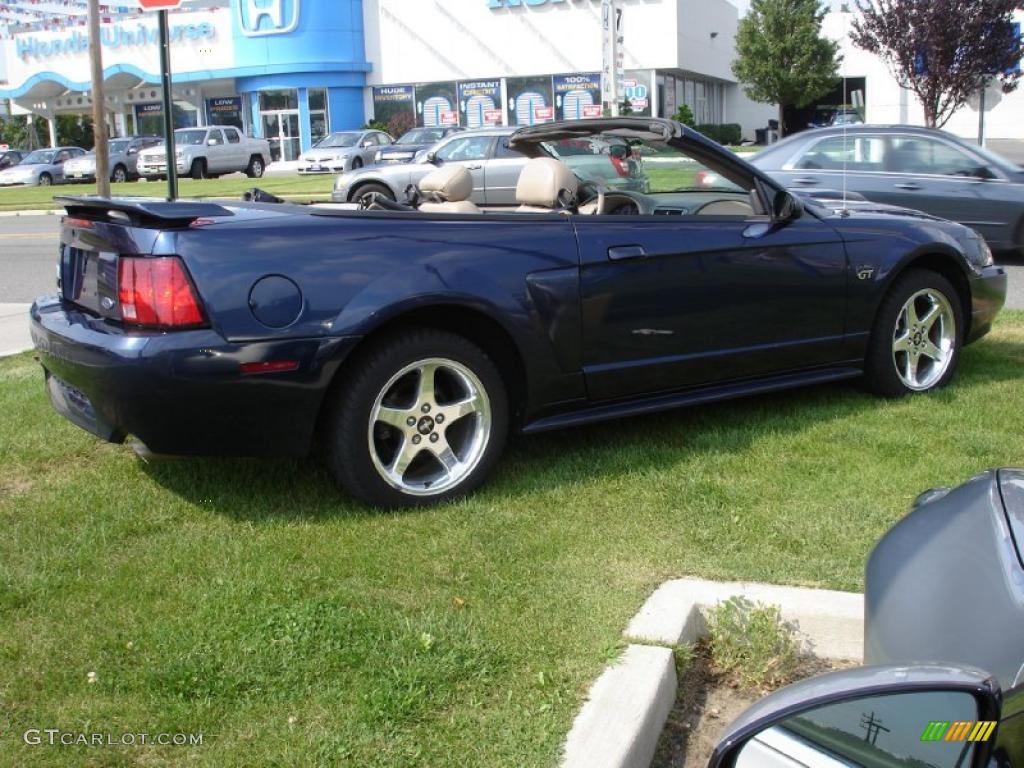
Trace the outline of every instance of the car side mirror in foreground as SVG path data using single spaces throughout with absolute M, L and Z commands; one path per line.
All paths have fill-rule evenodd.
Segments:
M 785 223 L 799 218 L 803 212 L 803 206 L 797 197 L 785 190 L 779 190 L 775 194 L 772 200 L 772 218 L 775 223 Z
M 709 760 L 709 768 L 844 768 L 851 765 L 884 768 L 931 766 L 935 768 L 977 768 L 987 764 L 995 743 L 995 733 L 1000 716 L 1001 691 L 993 678 L 981 670 L 966 667 L 889 665 L 858 668 L 820 675 L 782 689 L 751 706 L 729 728 Z
M 436 165 L 439 165 L 438 159 L 436 153 L 431 151 L 432 152 L 427 152 L 423 159 L 425 162 Z
M 138 148 L 134 147 L 129 147 L 126 153 L 128 155 L 134 155 L 138 153 Z

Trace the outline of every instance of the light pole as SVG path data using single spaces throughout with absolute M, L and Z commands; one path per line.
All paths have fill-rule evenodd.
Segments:
M 88 0 L 88 31 L 91 72 L 94 148 L 96 163 L 95 169 L 97 185 L 97 194 L 101 197 L 110 197 L 110 183 L 109 160 L 106 123 L 102 54 L 100 39 L 98 0 Z

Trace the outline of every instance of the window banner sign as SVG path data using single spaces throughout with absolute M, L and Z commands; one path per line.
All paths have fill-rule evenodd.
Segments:
M 601 102 L 601 73 L 587 73 L 555 75 L 552 79 L 556 106 L 560 120 L 574 120 L 583 118 L 600 117 L 602 113 Z
M 409 85 L 372 87 L 374 119 L 389 126 L 394 118 L 401 115 L 406 115 L 411 119 L 415 114 L 415 91 L 413 86 Z
M 624 77 L 622 90 L 620 95 L 623 101 L 628 101 L 632 110 L 631 114 L 635 116 L 652 116 L 651 91 L 651 70 L 627 70 Z
M 501 83 L 499 79 L 490 80 L 462 81 L 458 83 L 458 97 L 462 125 L 471 129 L 485 126 L 501 124 Z
M 242 117 L 242 99 L 239 95 L 232 97 L 219 97 L 207 99 L 207 111 L 208 123 L 214 125 L 229 125 L 241 128 L 243 124 Z
M 512 125 L 531 125 L 554 120 L 554 102 L 551 76 L 540 76 L 536 77 L 518 77 L 506 79 L 509 118 Z
M 418 84 L 415 87 L 417 125 L 424 127 L 447 127 L 459 124 L 459 114 L 456 82 L 434 82 Z

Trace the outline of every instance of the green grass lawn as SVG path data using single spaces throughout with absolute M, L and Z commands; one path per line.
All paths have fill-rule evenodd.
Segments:
M 259 179 L 250 179 L 241 174 L 234 174 L 216 179 L 194 180 L 190 178 L 179 179 L 179 198 L 219 197 L 240 198 L 242 192 L 255 186 L 278 195 L 287 195 L 297 201 L 329 201 L 335 175 L 331 174 L 312 176 L 269 176 Z M 53 200 L 54 195 L 87 195 L 96 193 L 96 184 L 68 184 L 46 187 L 10 187 L 0 188 L 0 211 L 61 208 Z M 132 182 L 111 185 L 111 195 L 116 196 L 142 196 L 165 197 L 167 189 L 166 181 Z
M 849 384 L 820 387 L 516 440 L 492 481 L 469 501 L 404 514 L 379 514 L 349 502 L 314 461 L 189 460 L 143 465 L 128 447 L 101 444 L 53 413 L 44 395 L 40 370 L 27 353 L 0 363 L 0 765 L 25 766 L 550 766 L 590 683 L 620 649 L 622 628 L 658 583 L 682 574 L 859 589 L 866 553 L 923 488 L 961 482 L 986 467 L 1024 464 L 1024 312 L 1006 312 L 991 335 L 965 351 L 955 384 L 939 393 L 891 402 L 874 399 Z M 202 747 L 24 747 L 20 735 L 28 728 L 114 733 L 203 732 Z

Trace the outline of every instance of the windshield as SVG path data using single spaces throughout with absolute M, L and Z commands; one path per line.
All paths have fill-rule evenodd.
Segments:
M 120 154 L 126 152 L 131 142 L 127 140 L 115 140 L 108 143 L 108 152 L 111 154 Z
M 360 134 L 353 132 L 344 132 L 340 133 L 333 133 L 327 136 L 313 146 L 322 148 L 339 147 L 343 148 L 355 146 L 357 144 Z
M 649 193 L 672 193 L 720 191 L 747 194 L 745 189 L 675 148 L 663 142 L 651 142 L 634 139 L 627 140 L 618 136 L 602 134 L 593 136 L 567 139 L 541 144 L 547 152 L 569 166 L 581 180 L 597 182 L 609 187 L 617 187 Z
M 175 132 L 175 143 L 178 145 L 201 145 L 205 142 L 206 133 L 206 129 L 188 129 L 186 130 L 180 130 Z
M 414 129 L 407 132 L 395 143 L 399 145 L 418 144 L 432 144 L 443 138 L 444 130 L 440 129 L 422 128 L 424 129 Z
M 23 160 L 23 164 L 50 164 L 55 154 L 55 150 L 37 150 L 32 152 Z

